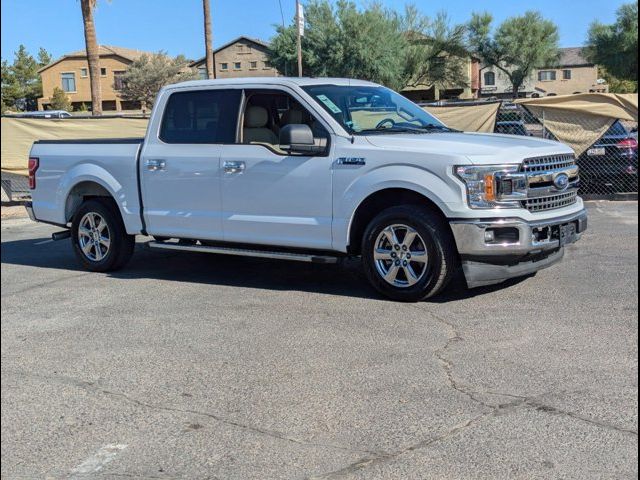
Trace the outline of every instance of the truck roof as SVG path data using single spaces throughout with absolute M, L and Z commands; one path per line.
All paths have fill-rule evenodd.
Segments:
M 240 85 L 247 84 L 283 85 L 294 86 L 324 85 L 328 84 L 332 85 L 355 86 L 377 86 L 379 85 L 368 81 L 347 78 L 311 77 L 241 77 L 234 78 L 207 80 L 197 80 L 178 83 L 166 86 L 167 89 L 198 86 Z

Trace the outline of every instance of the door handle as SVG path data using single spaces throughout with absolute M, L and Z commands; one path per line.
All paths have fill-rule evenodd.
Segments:
M 145 162 L 145 165 L 148 171 L 154 171 L 165 170 L 166 166 L 166 161 L 162 159 L 150 159 Z
M 239 161 L 225 161 L 223 164 L 224 173 L 231 174 L 242 173 L 245 169 L 245 162 Z

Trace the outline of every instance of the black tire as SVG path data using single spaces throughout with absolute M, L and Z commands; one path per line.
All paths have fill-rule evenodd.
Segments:
M 74 253 L 82 265 L 90 271 L 101 272 L 113 271 L 121 268 L 130 260 L 135 244 L 135 236 L 127 234 L 119 211 L 112 199 L 95 198 L 84 202 L 78 209 L 72 220 L 71 236 Z M 82 242 L 86 245 L 87 235 L 81 235 L 80 230 L 81 224 L 88 214 L 96 214 L 103 219 L 106 224 L 108 236 L 108 247 L 95 245 L 85 254 L 82 247 L 80 237 L 84 238 Z M 98 259 L 97 248 L 101 248 L 100 253 L 102 257 Z M 88 258 L 92 254 L 96 259 Z
M 394 300 L 410 302 L 417 302 L 436 295 L 444 289 L 454 276 L 459 265 L 458 255 L 454 239 L 449 227 L 440 215 L 426 208 L 413 205 L 404 205 L 388 208 L 377 215 L 366 228 L 362 242 L 362 260 L 365 273 L 370 283 L 383 295 Z M 410 285 L 406 268 L 404 274 L 407 281 L 405 286 L 397 286 L 384 279 L 374 256 L 374 251 L 379 247 L 378 242 L 387 227 L 400 225 L 407 226 L 417 232 L 420 250 L 426 249 L 427 262 L 418 264 L 422 274 L 415 284 Z M 414 262 L 409 256 L 409 269 Z M 383 268 L 387 263 L 395 261 L 384 260 Z

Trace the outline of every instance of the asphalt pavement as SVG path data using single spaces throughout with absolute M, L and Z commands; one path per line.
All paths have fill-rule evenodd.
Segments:
M 25 478 L 340 479 L 638 478 L 638 202 L 590 202 L 590 228 L 579 243 L 568 247 L 564 262 L 528 278 L 493 287 L 474 290 L 455 289 L 429 303 L 403 304 L 381 299 L 366 283 L 356 264 L 314 265 L 202 254 L 148 251 L 140 244 L 129 267 L 114 274 L 95 274 L 79 269 L 68 241 L 47 241 L 56 228 L 20 219 L 2 220 L 1 311 L 1 473 L 3 479 Z

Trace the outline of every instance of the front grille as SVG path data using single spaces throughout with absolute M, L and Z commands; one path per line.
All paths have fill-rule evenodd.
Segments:
M 577 199 L 577 190 L 543 197 L 528 199 L 523 202 L 523 206 L 532 212 L 535 212 L 549 210 L 565 207 L 576 203 Z
M 527 173 L 533 173 L 559 169 L 571 167 L 576 164 L 575 157 L 571 154 L 564 154 L 562 155 L 556 155 L 541 157 L 526 159 L 523 163 L 523 171 Z
M 575 171 L 576 162 L 573 154 L 561 154 L 525 159 L 521 171 L 527 176 L 528 190 L 530 198 L 522 202 L 522 206 L 532 212 L 537 212 L 561 208 L 574 204 L 577 200 L 577 177 Z M 555 189 L 553 185 L 553 177 L 564 172 L 570 175 L 570 186 L 568 190 L 562 191 Z

